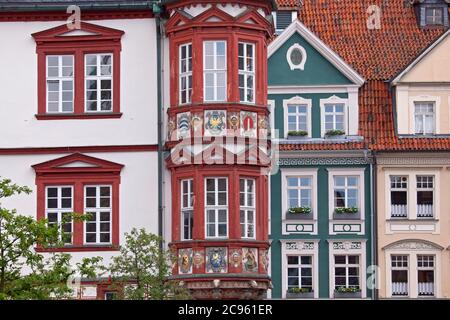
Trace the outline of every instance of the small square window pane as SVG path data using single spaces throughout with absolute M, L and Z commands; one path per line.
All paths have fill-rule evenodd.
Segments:
M 96 224 L 94 223 L 86 223 L 86 232 L 96 232 Z
M 94 233 L 86 233 L 86 242 L 89 243 L 95 243 L 96 241 L 96 234 Z
M 58 219 L 58 214 L 55 212 L 49 212 L 47 215 L 48 222 L 51 223 L 57 223 Z
M 86 207 L 95 208 L 96 206 L 96 199 L 94 198 L 87 198 L 86 201 Z
M 57 199 L 48 199 L 47 202 L 47 208 L 58 208 L 58 204 Z

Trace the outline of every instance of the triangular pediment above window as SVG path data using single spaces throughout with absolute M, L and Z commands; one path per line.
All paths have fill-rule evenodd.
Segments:
M 124 33 L 122 30 L 115 29 L 107 27 L 89 23 L 81 22 L 78 29 L 74 24 L 65 24 L 52 28 L 35 33 L 32 34 L 33 38 L 38 42 L 72 41 L 75 36 L 78 41 L 86 40 L 109 39 L 114 39 L 119 40 Z
M 104 172 L 119 173 L 124 165 L 113 162 L 93 157 L 78 153 L 70 155 L 58 158 L 48 161 L 42 163 L 36 164 L 32 166 L 36 173 L 39 174 L 63 173 L 66 172 Z
M 196 22 L 219 22 L 234 21 L 234 18 L 230 15 L 214 6 L 209 9 L 205 11 L 193 19 Z

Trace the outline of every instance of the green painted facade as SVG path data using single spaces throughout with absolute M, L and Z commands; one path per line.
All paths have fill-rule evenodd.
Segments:
M 283 192 L 281 170 L 271 176 L 271 192 L 270 196 L 271 210 L 270 232 L 271 246 L 271 275 L 273 286 L 271 298 L 279 298 L 283 297 L 282 278 L 282 244 L 279 240 L 318 240 L 318 266 L 314 265 L 313 269 L 318 275 L 318 288 L 314 288 L 320 298 L 330 298 L 330 263 L 329 259 L 330 247 L 330 240 L 344 240 L 365 242 L 366 267 L 372 265 L 372 256 L 371 223 L 372 219 L 371 178 L 371 170 L 370 159 L 362 157 L 362 150 L 349 150 L 344 157 L 331 150 L 325 151 L 327 159 L 320 158 L 323 154 L 310 155 L 311 159 L 299 150 L 297 158 L 290 152 L 289 159 L 296 159 L 300 161 L 286 162 L 281 161 L 280 169 L 286 168 L 307 169 L 317 169 L 317 185 L 313 186 L 317 195 L 317 234 L 299 233 L 283 234 L 282 228 L 284 227 L 283 219 L 285 214 L 282 210 Z M 350 85 L 354 84 L 311 45 L 299 33 L 295 33 L 284 42 L 271 56 L 268 61 L 269 99 L 274 101 L 274 129 L 278 130 L 280 138 L 284 139 L 284 119 L 288 110 L 284 110 L 283 101 L 296 96 L 306 99 L 312 99 L 311 120 L 312 138 L 321 138 L 321 119 L 320 100 L 329 98 L 334 95 L 341 98 L 348 98 L 348 93 L 335 93 L 326 89 L 335 86 Z M 338 232 L 338 234 L 330 234 L 329 205 L 329 170 L 338 168 L 351 169 L 362 169 L 364 173 L 364 184 L 359 187 L 364 189 L 360 193 L 364 198 L 364 235 L 359 235 L 355 232 Z M 304 70 L 291 70 L 286 58 L 287 50 L 295 43 L 300 45 L 307 51 L 307 59 Z M 295 93 L 303 90 L 295 90 L 295 86 L 303 87 L 308 86 L 320 87 L 327 86 L 318 93 Z M 284 88 L 283 93 L 292 90 L 293 93 L 273 94 L 269 89 L 274 86 Z M 371 275 L 360 267 L 361 277 L 368 279 Z M 373 298 L 373 292 L 366 287 L 366 298 Z M 279 156 L 282 160 L 288 158 L 282 151 Z M 307 143 L 324 143 L 320 141 L 311 141 Z M 280 143 L 293 143 L 285 140 Z M 362 223 L 359 219 L 354 222 Z
M 342 165 L 332 166 L 328 165 L 310 166 L 280 166 L 280 169 L 285 168 L 291 168 L 306 169 L 317 168 L 317 205 L 318 235 L 312 235 L 296 234 L 282 235 L 282 203 L 281 171 L 271 177 L 271 231 L 270 235 L 271 243 L 271 274 L 273 285 L 272 298 L 282 298 L 282 269 L 282 253 L 280 239 L 303 240 L 313 239 L 314 240 L 319 240 L 319 264 L 317 272 L 319 273 L 319 298 L 329 298 L 329 245 L 327 240 L 334 239 L 344 239 L 367 240 L 366 245 L 366 266 L 372 265 L 371 245 L 371 201 L 370 184 L 371 186 L 370 171 L 370 165 Z M 364 168 L 365 225 L 365 235 L 360 235 L 349 234 L 333 235 L 329 234 L 329 204 L 328 171 L 326 170 L 332 168 L 344 168 L 348 169 L 357 168 Z M 372 292 L 367 289 L 367 297 L 372 297 Z
M 299 34 L 295 33 L 274 53 L 269 57 L 268 80 L 269 86 L 298 85 L 340 85 L 351 84 L 353 83 L 325 58 Z M 304 70 L 291 70 L 287 61 L 286 56 L 288 49 L 295 43 L 300 44 L 305 50 L 307 54 L 307 58 Z M 272 68 L 270 66 L 277 66 Z

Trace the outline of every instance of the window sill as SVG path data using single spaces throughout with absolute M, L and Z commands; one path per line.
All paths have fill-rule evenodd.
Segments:
M 107 113 L 89 113 L 73 114 L 75 113 L 67 114 L 36 114 L 35 116 L 37 120 L 68 120 L 89 119 L 112 119 L 119 118 L 123 117 L 121 112 L 115 113 L 117 112 L 109 112 Z
M 406 218 L 391 218 L 385 220 L 388 222 L 437 222 L 440 220 L 433 217 L 434 218 L 418 218 L 414 219 Z
M 36 247 L 35 250 L 37 252 L 77 252 L 98 251 L 119 251 L 119 246 L 115 245 L 87 245 L 83 246 L 75 246 L 53 247 L 49 247 L 45 248 L 41 247 Z

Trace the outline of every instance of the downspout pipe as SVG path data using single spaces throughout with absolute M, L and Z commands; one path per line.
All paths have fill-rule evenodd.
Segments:
M 372 256 L 375 266 L 379 267 L 378 254 L 378 240 L 377 209 L 378 194 L 377 191 L 377 172 L 376 153 L 377 152 L 373 151 L 372 156 L 371 168 L 372 178 L 372 182 L 373 188 L 371 193 L 372 197 L 372 217 L 373 215 L 372 224 L 372 247 L 373 252 Z M 376 274 L 376 286 L 374 292 L 374 299 L 377 300 L 379 299 L 379 282 L 380 280 L 378 272 Z M 379 268 L 375 269 L 379 271 Z

